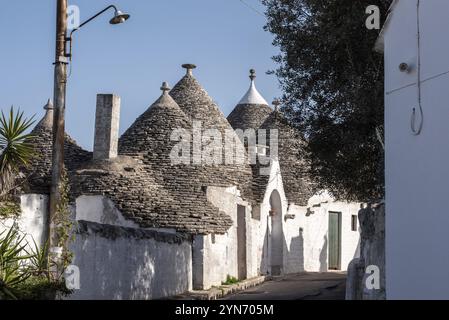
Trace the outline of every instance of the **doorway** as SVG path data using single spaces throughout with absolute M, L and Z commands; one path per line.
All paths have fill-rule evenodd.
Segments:
M 333 270 L 341 270 L 341 212 L 329 212 L 328 238 L 329 243 L 328 246 L 329 250 L 328 255 L 328 269 Z
M 282 210 L 281 199 L 279 193 L 275 189 L 270 197 L 270 204 L 271 208 L 270 212 L 271 220 L 271 275 L 281 275 L 283 267 L 283 240 L 282 215 Z
M 247 278 L 247 259 L 246 238 L 247 234 L 246 225 L 246 207 L 238 204 L 237 209 L 237 254 L 238 258 L 237 262 L 238 266 L 238 279 L 243 280 Z

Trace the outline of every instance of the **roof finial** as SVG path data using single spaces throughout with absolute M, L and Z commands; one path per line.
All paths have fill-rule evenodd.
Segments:
M 171 89 L 168 84 L 167 82 L 163 82 L 163 83 L 160 89 L 162 90 L 164 95 L 167 94 L 168 94 L 168 93 Z
M 257 90 L 254 81 L 256 77 L 256 72 L 254 69 L 250 69 L 250 73 L 249 77 L 251 81 L 249 89 L 242 99 L 240 100 L 239 104 L 249 104 L 260 105 L 264 105 L 268 106 L 269 105 L 267 101 L 263 98 Z
M 54 108 L 53 109 L 53 104 L 51 99 L 48 99 L 47 103 L 44 107 L 44 110 L 53 110 Z
M 250 69 L 250 76 L 249 76 L 252 82 L 253 81 L 254 81 L 256 77 L 256 71 L 254 69 Z
M 181 66 L 187 70 L 186 74 L 190 76 L 194 75 L 193 74 L 192 70 L 196 68 L 196 65 L 194 64 L 184 64 Z
M 274 109 L 277 113 L 279 111 L 279 107 L 281 104 L 279 100 L 277 99 L 275 99 L 272 103 L 274 107 Z
M 38 126 L 42 126 L 48 128 L 52 128 L 53 122 L 53 111 L 54 109 L 53 104 L 51 99 L 48 99 L 48 100 L 45 106 L 44 105 L 44 110 L 46 111 L 44 116 L 40 121 L 38 124 Z

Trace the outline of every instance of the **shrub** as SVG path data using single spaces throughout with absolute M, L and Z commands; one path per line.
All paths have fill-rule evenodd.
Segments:
M 0 300 L 4 299 L 15 300 L 46 300 L 55 299 L 60 295 L 65 296 L 73 292 L 67 289 L 62 278 L 54 280 L 50 277 L 49 267 L 46 259 L 48 246 L 44 245 L 41 249 L 34 241 L 34 248 L 30 248 L 29 244 L 17 228 L 14 226 L 8 230 L 0 233 Z
M 225 282 L 222 282 L 223 285 L 230 285 L 238 283 L 239 281 L 238 279 L 232 276 L 228 275 L 227 274 L 227 278 Z

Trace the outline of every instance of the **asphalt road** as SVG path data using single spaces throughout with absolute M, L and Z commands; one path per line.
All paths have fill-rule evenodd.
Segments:
M 224 297 L 222 300 L 345 300 L 345 290 L 346 274 L 341 272 L 329 272 L 327 273 L 303 273 L 278 277 L 274 277 L 273 279 L 260 285 L 241 292 Z

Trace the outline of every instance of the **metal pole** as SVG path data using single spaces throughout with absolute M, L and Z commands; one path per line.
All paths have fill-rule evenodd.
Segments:
M 66 44 L 67 26 L 67 0 L 57 0 L 56 44 L 54 71 L 54 108 L 52 154 L 52 175 L 50 195 L 50 201 L 48 223 L 48 236 L 50 252 L 56 253 L 58 245 L 58 240 L 56 232 L 54 232 L 54 219 L 61 199 L 60 186 L 64 163 L 64 148 L 65 120 L 64 118 L 65 110 L 67 72 Z

